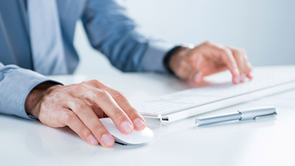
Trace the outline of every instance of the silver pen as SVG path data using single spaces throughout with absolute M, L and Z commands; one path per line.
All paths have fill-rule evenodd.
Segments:
M 235 113 L 232 113 L 218 116 L 202 118 L 198 118 L 194 121 L 197 126 L 201 126 L 206 125 L 219 123 L 231 121 L 237 121 L 252 120 L 256 120 L 262 118 L 268 117 L 275 116 L 277 115 L 276 110 L 277 109 L 273 106 L 266 106 L 262 107 L 258 107 L 249 109 L 239 110 Z

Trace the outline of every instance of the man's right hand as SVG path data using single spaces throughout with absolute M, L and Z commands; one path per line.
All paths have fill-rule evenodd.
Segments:
M 100 144 L 105 147 L 111 147 L 114 143 L 114 139 L 100 121 L 99 118 L 110 117 L 120 131 L 124 134 L 130 134 L 134 129 L 140 131 L 145 128 L 146 124 L 143 118 L 130 104 L 123 94 L 115 90 L 96 80 L 92 80 L 76 84 L 65 86 L 53 84 L 49 82 L 42 83 L 33 89 L 28 96 L 25 105 L 26 113 L 39 119 L 45 125 L 55 128 L 68 126 L 80 136 L 84 140 L 88 143 L 93 145 Z

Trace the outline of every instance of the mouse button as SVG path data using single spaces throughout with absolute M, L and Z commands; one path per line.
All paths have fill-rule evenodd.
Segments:
M 154 137 L 154 133 L 153 132 L 150 128 L 146 127 L 145 129 L 141 131 L 142 136 L 147 137 L 153 138 Z
M 99 119 L 105 127 L 109 132 L 111 135 L 115 135 L 117 136 L 121 135 L 121 132 L 119 130 L 110 118 L 101 118 L 103 119 Z
M 99 119 L 104 125 L 104 123 L 107 124 L 114 124 L 112 120 L 109 118 L 101 118 Z
M 153 137 L 153 131 L 148 128 L 146 129 L 145 129 L 141 131 L 135 131 L 135 130 L 130 134 L 128 135 L 124 135 L 122 134 L 119 136 L 112 135 L 115 137 L 115 140 L 121 143 L 132 144 L 141 144 L 149 142 Z
M 142 135 L 141 133 L 137 131 L 133 131 L 131 134 L 127 135 L 123 135 L 123 134 L 117 136 L 115 135 L 114 134 L 115 140 L 118 140 L 118 142 L 130 144 L 138 144 L 145 143 L 146 141 L 146 140 Z
M 153 138 L 153 134 L 151 130 L 149 129 L 145 129 L 142 131 L 134 131 L 129 135 L 126 137 L 125 137 L 124 141 L 129 143 L 136 144 L 140 144 L 145 143 L 149 141 Z

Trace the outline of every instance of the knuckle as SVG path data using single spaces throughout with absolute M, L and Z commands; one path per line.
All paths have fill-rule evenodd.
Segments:
M 117 91 L 115 91 L 114 96 L 113 96 L 115 100 L 125 99 L 125 95 L 121 92 Z
M 132 109 L 129 109 L 128 113 L 129 111 L 129 117 L 132 119 L 138 117 L 140 117 L 140 115 L 134 108 L 130 108 Z
M 80 110 L 82 107 L 82 105 L 78 103 L 75 104 L 75 109 L 78 110 Z
M 236 55 L 241 56 L 245 56 L 246 55 L 246 51 L 242 48 L 237 48 L 239 49 L 233 49 L 232 52 Z
M 72 122 L 75 116 L 76 115 L 72 112 L 69 112 L 65 114 L 65 120 L 66 124 L 68 124 Z
M 81 132 L 81 136 L 85 138 L 88 138 L 92 133 L 86 128 L 83 129 L 79 132 Z
M 220 50 L 221 54 L 225 56 L 229 56 L 231 54 L 231 50 L 227 48 L 221 48 Z
M 97 84 L 101 84 L 101 81 L 94 79 L 92 80 L 91 81 L 91 82 Z
M 101 86 L 105 85 L 100 81 L 96 79 L 92 79 L 94 80 L 90 80 L 89 82 L 94 85 Z
M 76 103 L 75 106 L 75 112 L 78 113 L 83 112 L 81 111 L 85 110 L 86 106 L 86 104 L 78 103 Z
M 104 125 L 103 124 L 96 122 L 98 121 L 93 121 L 89 127 L 92 131 L 95 130 L 95 134 L 96 133 L 100 135 L 104 135 L 103 134 L 108 132 Z
M 62 97 L 67 98 L 71 97 L 71 94 L 68 92 L 63 92 L 65 93 L 60 93 Z
M 212 45 L 214 43 L 212 41 L 208 40 L 206 41 L 202 44 L 208 45 Z
M 129 107 L 129 111 L 131 114 L 135 113 L 133 114 L 138 114 L 138 112 L 135 108 L 131 107 L 130 109 Z
M 81 84 L 77 84 L 74 88 L 75 91 L 85 91 L 85 90 L 87 87 L 86 88 L 85 83 L 79 83 Z
M 241 52 L 237 49 L 232 49 L 233 54 L 237 56 L 241 55 Z
M 239 48 L 238 51 L 243 54 L 246 54 L 246 52 L 244 48 Z
M 115 116 L 116 114 L 116 119 L 118 123 L 119 121 L 119 125 L 120 124 L 125 121 L 128 121 L 128 118 L 122 113 L 116 113 Z
M 104 90 L 97 90 L 97 91 L 95 95 L 96 98 L 101 98 L 107 96 L 107 92 Z
M 108 130 L 104 127 L 106 126 L 101 125 L 103 126 L 98 126 L 95 128 L 98 134 L 102 136 L 103 134 L 108 133 Z
M 65 100 L 66 102 L 70 102 L 68 101 L 72 100 L 72 95 L 69 93 L 64 93 L 62 97 L 61 99 L 60 97 L 60 101 Z
M 226 55 L 227 57 L 227 50 L 222 48 L 219 49 L 220 54 L 225 56 Z
M 121 110 L 118 110 L 113 112 L 115 113 L 113 114 L 115 118 L 116 116 L 116 120 L 117 118 L 119 122 L 122 122 L 126 120 L 126 114 L 122 112 L 124 111 Z
M 92 131 L 96 130 L 100 128 L 101 128 L 101 124 L 100 126 L 99 121 L 97 118 L 91 118 L 88 120 L 87 127 Z

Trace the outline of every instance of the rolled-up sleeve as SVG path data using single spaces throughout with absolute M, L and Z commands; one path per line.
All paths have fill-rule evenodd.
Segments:
M 88 0 L 82 16 L 82 20 L 87 34 L 91 44 L 94 48 L 102 52 L 110 61 L 112 65 L 125 72 L 142 71 L 150 71 L 167 73 L 166 69 L 164 68 L 163 61 L 165 54 L 175 46 L 162 41 L 148 38 L 136 32 L 136 28 L 135 24 L 125 13 L 125 8 L 117 4 L 116 0 Z
M 56 82 L 54 81 L 49 79 L 33 71 L 20 68 L 18 66 L 12 65 L 8 65 L 4 66 L 0 61 L 0 113 L 4 114 L 13 115 L 28 119 L 35 119 L 34 117 L 28 116 L 25 110 L 25 102 L 28 95 L 33 88 L 42 82 L 51 81 Z

